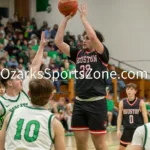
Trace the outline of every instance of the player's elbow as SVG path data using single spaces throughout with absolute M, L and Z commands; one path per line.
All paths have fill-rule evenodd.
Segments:
M 60 48 L 63 42 L 64 41 L 59 40 L 61 39 L 55 38 L 54 43 L 55 41 L 55 45 L 59 48 Z
M 55 38 L 54 42 L 56 45 L 57 46 L 58 45 L 60 40 L 57 38 Z

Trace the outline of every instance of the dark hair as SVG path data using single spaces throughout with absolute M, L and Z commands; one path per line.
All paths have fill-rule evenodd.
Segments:
M 103 35 L 101 35 L 103 34 L 98 31 L 96 29 L 95 32 L 97 36 L 98 39 L 103 43 L 105 40 Z
M 126 85 L 126 90 L 128 88 L 132 88 L 136 90 L 137 90 L 137 85 L 133 83 L 130 83 Z
M 30 81 L 29 86 L 30 95 L 32 104 L 40 106 L 43 106 L 47 104 L 49 100 L 51 93 L 52 95 L 53 89 L 53 85 L 50 80 L 44 79 L 45 78 L 41 79 L 34 79 Z
M 0 80 L 4 87 L 7 87 L 7 81 L 11 79 L 14 75 L 18 74 L 18 71 L 15 69 L 11 69 L 13 68 L 7 69 L 6 68 L 2 70 L 0 76 Z
M 103 33 L 98 32 L 100 31 L 94 30 L 96 35 L 99 40 L 99 41 L 103 43 L 105 40 L 103 35 L 101 34 Z M 87 34 L 85 30 L 83 33 L 83 37 L 84 36 Z

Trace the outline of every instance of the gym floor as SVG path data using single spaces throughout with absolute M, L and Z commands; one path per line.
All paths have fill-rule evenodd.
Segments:
M 119 141 L 116 134 L 116 131 L 109 131 L 111 132 L 107 132 L 107 136 L 106 141 L 107 142 L 108 150 L 118 150 L 119 146 Z M 67 136 L 65 137 L 66 141 L 66 148 L 67 146 L 66 150 L 76 150 L 76 145 L 74 136 Z M 89 149 L 87 150 L 95 150 L 94 146 L 92 142 L 91 138 L 89 138 L 89 147 L 88 145 Z M 127 150 L 131 150 L 131 146 L 129 146 L 128 145 Z

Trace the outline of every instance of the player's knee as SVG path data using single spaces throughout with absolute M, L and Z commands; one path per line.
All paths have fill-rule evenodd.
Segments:
M 102 150 L 106 149 L 106 144 L 104 143 L 100 144 L 99 143 L 96 147 L 95 145 L 96 149 L 97 150 Z
M 120 145 L 118 150 L 125 150 L 126 148 L 126 146 L 124 146 Z
M 77 132 L 78 133 L 74 132 L 75 134 L 75 136 L 77 144 L 82 145 L 87 144 L 88 140 L 88 135 L 83 133 L 84 134 Z
M 87 150 L 88 146 L 88 141 L 85 140 L 80 138 L 76 138 L 77 150 Z
M 87 140 L 83 139 L 85 138 L 80 137 L 76 137 L 76 140 L 77 144 L 82 145 L 86 145 L 87 144 Z
M 77 150 L 86 150 L 88 147 L 88 143 L 86 143 L 84 144 L 79 142 L 78 144 L 77 142 Z
M 96 150 L 102 150 L 107 149 L 105 137 L 105 135 L 98 136 L 96 135 L 97 136 L 93 135 L 92 137 Z
M 112 112 L 107 112 L 108 116 L 112 116 Z

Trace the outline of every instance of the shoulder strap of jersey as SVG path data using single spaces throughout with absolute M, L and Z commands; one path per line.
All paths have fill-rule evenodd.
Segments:
M 52 136 L 51 129 L 52 129 L 51 125 L 51 121 L 54 116 L 55 115 L 51 114 L 48 121 L 48 129 L 50 138 L 53 144 L 54 142 L 54 140 Z
M 146 124 L 144 124 L 145 132 L 144 144 L 143 145 L 144 150 L 145 150 L 145 147 L 147 139 L 147 134 L 148 132 Z
M 99 55 L 100 55 L 96 50 L 95 52 L 102 64 L 106 67 L 108 67 L 108 64 L 103 61 L 100 57 Z
M 0 101 L 1 108 L 4 110 L 0 110 L 0 117 L 3 117 L 5 115 L 6 111 L 6 110 L 2 102 Z
M 79 50 L 76 57 L 76 62 L 77 60 L 77 59 L 82 50 Z
M 30 101 L 29 97 L 25 91 L 23 89 L 22 91 L 24 94 L 28 99 Z
M 7 125 L 6 130 L 7 130 L 11 120 L 13 115 L 15 111 L 15 109 L 10 115 Z
M 127 98 L 122 100 L 123 104 L 123 109 L 126 102 L 127 102 Z

